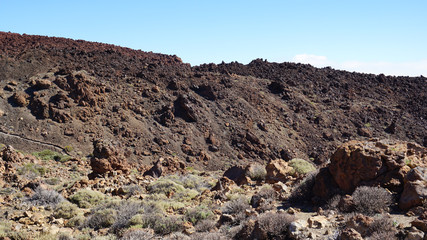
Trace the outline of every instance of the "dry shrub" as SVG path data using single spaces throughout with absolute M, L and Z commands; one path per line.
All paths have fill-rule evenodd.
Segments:
M 247 199 L 243 197 L 239 197 L 239 198 L 232 200 L 228 202 L 223 206 L 222 211 L 222 212 L 226 214 L 230 214 L 235 216 L 235 223 L 239 223 L 242 220 L 246 218 L 245 211 L 245 210 L 250 208 L 250 206 Z
M 295 217 L 286 213 L 264 213 L 260 215 L 259 215 L 257 219 L 258 222 L 261 229 L 265 230 L 267 234 L 269 239 L 285 239 L 286 237 L 288 228 L 291 222 L 295 221 Z
M 33 205 L 46 206 L 55 206 L 65 200 L 59 193 L 53 190 L 48 190 L 41 187 L 37 187 L 34 192 L 34 193 L 31 197 L 27 199 L 27 202 Z
M 180 232 L 176 232 L 174 233 L 173 233 L 167 236 L 162 237 L 163 240 L 188 240 L 192 239 L 188 236 Z
M 211 219 L 204 219 L 206 220 L 199 221 L 195 227 L 196 231 L 199 232 L 207 232 L 215 228 L 216 226 L 216 221 Z
M 363 186 L 356 188 L 352 195 L 356 210 L 358 212 L 368 215 L 372 215 L 376 213 L 380 213 L 388 208 L 388 207 L 392 202 L 392 195 L 383 188 L 379 187 L 372 187 Z
M 315 182 L 315 178 L 317 174 L 317 171 L 309 173 L 299 184 L 298 184 L 294 187 L 289 198 L 287 199 L 292 203 L 300 203 L 305 201 L 309 201 L 313 196 L 313 190 L 312 192 Z
M 212 232 L 214 233 L 207 232 L 203 232 L 205 233 L 196 233 L 192 235 L 191 234 L 191 239 L 194 240 L 225 240 L 230 239 L 221 233 L 217 232 Z
M 154 239 L 154 234 L 149 231 L 145 229 L 131 229 L 124 233 L 124 234 L 122 238 L 119 239 L 122 240 L 140 240 L 142 239 L 147 240 Z
M 267 185 L 262 187 L 259 191 L 259 192 L 252 196 L 250 203 L 253 208 L 256 208 L 262 212 L 264 212 L 270 210 L 274 208 L 274 204 L 276 197 L 276 192 L 271 186 Z
M 249 168 L 247 174 L 247 176 L 251 178 L 252 180 L 257 181 L 261 181 L 265 179 L 267 172 L 265 166 L 260 164 L 255 164 Z
M 97 211 L 88 218 L 84 224 L 84 227 L 87 227 L 92 228 L 96 230 L 109 227 L 114 224 L 117 218 L 117 211 L 113 209 L 107 208 L 108 209 L 104 209 Z
M 138 202 L 128 201 L 121 201 L 119 205 L 115 207 L 115 208 L 117 212 L 117 217 L 113 225 L 111 226 L 110 231 L 114 233 L 118 233 L 118 232 L 126 227 L 128 227 L 129 223 L 128 223 L 131 218 L 135 215 L 139 213 L 139 212 L 143 207 L 142 203 Z
M 369 226 L 369 230 L 368 234 L 370 239 L 382 240 L 387 239 L 395 239 L 396 229 L 394 225 L 392 220 L 388 217 L 384 216 L 380 216 L 380 217 L 375 219 L 373 223 Z

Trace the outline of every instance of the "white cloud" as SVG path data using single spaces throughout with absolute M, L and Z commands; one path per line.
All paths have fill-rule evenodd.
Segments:
M 316 67 L 323 67 L 330 66 L 334 68 L 343 70 L 359 72 L 379 74 L 382 73 L 386 75 L 413 76 L 421 76 L 419 75 L 427 76 L 427 59 L 425 60 L 409 62 L 369 62 L 353 61 L 337 62 L 331 61 L 325 56 L 320 56 L 308 54 L 300 54 L 293 57 L 292 61 L 300 63 L 310 64 Z
M 328 61 L 327 57 L 323 56 L 319 56 L 310 54 L 300 54 L 294 56 L 292 61 L 300 63 L 309 64 L 310 64 L 317 67 L 325 67 L 329 65 L 329 61 Z

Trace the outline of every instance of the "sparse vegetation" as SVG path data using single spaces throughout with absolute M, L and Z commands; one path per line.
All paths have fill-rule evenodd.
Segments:
M 60 162 L 64 162 L 68 161 L 71 157 L 67 155 L 59 154 L 61 153 L 55 152 L 47 149 L 42 151 L 33 153 L 31 154 L 42 160 L 48 161 L 49 160 L 54 160 Z
M 43 176 L 46 174 L 47 170 L 45 167 L 32 163 L 27 163 L 22 166 L 22 167 L 18 169 L 17 173 L 21 175 L 25 175 L 29 178 L 34 178 L 38 176 Z
M 388 206 L 405 208 L 402 202 L 408 199 L 407 206 L 417 215 L 427 208 L 427 201 L 413 203 L 411 199 L 416 193 L 401 190 L 425 182 L 411 182 L 419 176 L 407 175 L 410 168 L 422 167 L 425 139 L 423 134 L 425 119 L 418 117 L 426 108 L 420 93 L 426 92 L 423 78 L 391 77 L 336 71 L 330 68 L 316 69 L 309 65 L 288 63 L 278 64 L 257 59 L 246 66 L 238 63 L 209 64 L 192 67 L 175 57 L 85 42 L 6 33 L 0 32 L 0 45 L 7 48 L 0 51 L 0 63 L 7 68 L 0 68 L 0 98 L 1 138 L 8 146 L 0 145 L 0 239 L 82 240 L 153 239 L 185 240 L 266 239 L 339 239 L 341 233 L 357 235 L 356 230 L 366 239 L 408 238 L 410 218 L 396 211 L 399 216 L 378 213 L 387 211 Z M 362 184 L 387 186 L 394 195 L 381 188 L 358 187 Z M 379 82 L 392 84 L 388 89 L 373 89 Z M 352 140 L 338 148 L 335 155 L 333 147 L 347 140 Z M 322 205 L 331 195 L 339 193 L 328 202 L 327 209 Z M 45 150 L 28 155 L 28 151 L 41 148 Z M 412 142 L 392 140 L 401 136 Z M 343 194 L 357 187 L 352 196 Z M 155 161 L 152 169 L 144 163 Z M 321 174 L 316 176 L 316 167 L 321 167 Z M 387 140 L 372 140 L 386 135 Z M 264 163 L 275 161 L 268 165 L 268 175 Z M 394 96 L 384 98 L 391 90 Z M 218 189 L 212 189 L 219 179 Z M 379 170 L 377 162 L 384 164 Z M 375 177 L 367 181 L 366 175 Z

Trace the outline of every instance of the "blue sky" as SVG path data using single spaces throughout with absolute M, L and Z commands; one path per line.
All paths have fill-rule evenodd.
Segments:
M 379 73 L 395 75 L 427 76 L 427 1 L 423 0 L 360 0 L 356 1 L 336 0 L 253 1 L 249 0 L 183 1 L 173 0 L 139 1 L 80 0 L 70 1 L 57 0 L 43 1 L 0 0 L 0 31 L 63 37 L 108 43 L 148 51 L 177 55 L 185 62 L 195 65 L 212 62 L 217 63 L 235 61 L 247 63 L 256 58 L 261 58 L 276 62 L 293 61 L 307 63 L 321 67 L 327 66 L 352 71 Z

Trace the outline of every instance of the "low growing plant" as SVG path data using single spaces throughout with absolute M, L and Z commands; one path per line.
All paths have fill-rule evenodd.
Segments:
M 303 176 L 307 174 L 316 170 L 315 166 L 311 163 L 303 159 L 295 158 L 288 162 L 289 166 L 290 166 L 294 169 L 291 172 L 292 175 Z
M 203 220 L 210 219 L 214 217 L 214 215 L 212 211 L 206 206 L 202 205 L 199 206 L 194 208 L 187 211 L 185 215 L 186 220 L 190 221 L 193 225 L 195 225 L 199 222 Z
M 354 191 L 352 195 L 354 204 L 355 204 L 356 211 L 368 215 L 373 215 L 376 213 L 380 213 L 388 208 L 388 207 L 392 202 L 392 195 L 385 189 L 380 187 L 376 187 L 360 186 Z
M 48 190 L 41 187 L 37 187 L 35 190 L 33 195 L 25 201 L 33 205 L 46 206 L 53 206 L 53 207 L 65 200 L 59 193 L 53 190 Z
M 87 189 L 82 189 L 71 195 L 69 200 L 74 203 L 78 205 L 81 208 L 89 208 L 94 206 L 98 204 L 105 199 L 105 195 L 100 192 L 95 191 Z

